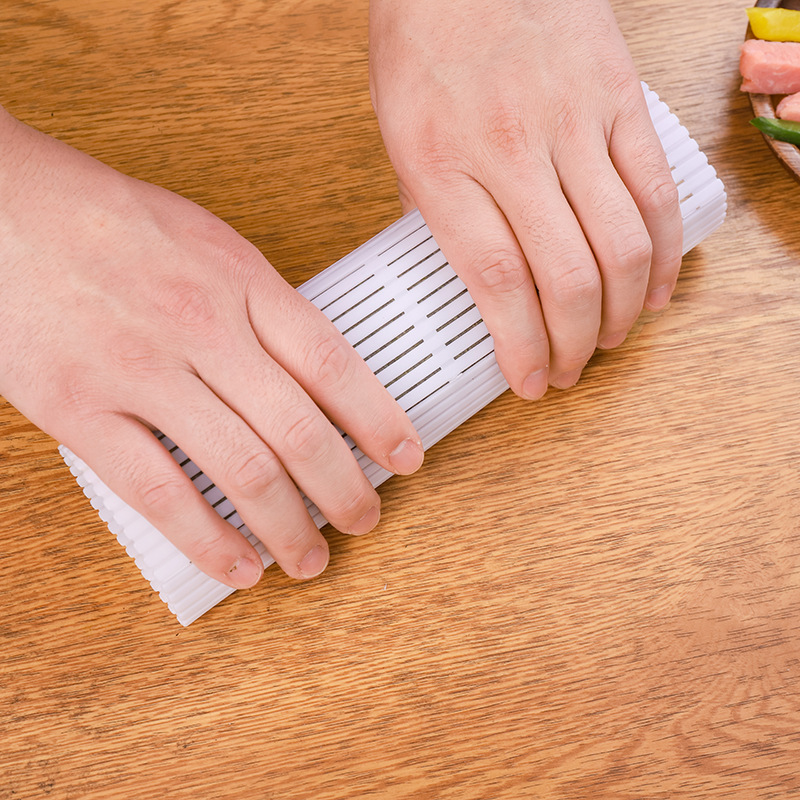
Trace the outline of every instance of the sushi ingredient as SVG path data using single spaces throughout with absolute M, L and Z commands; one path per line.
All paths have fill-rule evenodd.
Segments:
M 780 8 L 766 8 L 755 7 L 746 9 L 751 29 L 757 38 L 763 40 L 789 42 L 800 42 L 800 11 L 796 10 Z
M 769 94 L 790 94 L 800 91 L 800 43 L 790 42 L 774 42 L 755 39 L 748 39 L 741 45 L 740 70 L 743 80 L 741 91 Z
M 761 116 L 751 120 L 751 123 L 761 131 L 775 139 L 797 145 L 800 145 L 800 122 L 781 120 Z
M 778 104 L 776 108 L 776 116 L 782 119 L 800 122 L 800 92 L 785 96 Z

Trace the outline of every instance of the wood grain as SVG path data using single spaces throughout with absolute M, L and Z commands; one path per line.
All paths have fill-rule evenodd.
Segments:
M 178 626 L 83 499 L 50 441 L 7 404 L 0 405 L 0 575 L 5 599 L 0 616 L 0 798 L 206 798 L 506 800 L 512 798 L 785 798 L 800 795 L 800 403 L 800 236 L 797 188 L 750 124 L 748 97 L 738 92 L 738 51 L 747 23 L 741 3 L 617 0 L 615 7 L 641 74 L 687 125 L 725 181 L 731 210 L 725 226 L 686 258 L 676 295 L 666 312 L 644 315 L 623 347 L 595 357 L 578 387 L 529 405 L 506 394 L 432 450 L 420 474 L 382 486 L 383 520 L 377 532 L 357 540 L 331 533 L 332 563 L 322 578 L 298 586 L 273 569 L 256 589 L 238 593 L 186 630 Z M 368 238 L 399 215 L 394 181 L 368 101 L 366 0 L 335 4 L 316 0 L 6 0 L 0 6 L 0 102 L 19 117 L 127 172 L 181 192 L 231 222 L 297 285 Z

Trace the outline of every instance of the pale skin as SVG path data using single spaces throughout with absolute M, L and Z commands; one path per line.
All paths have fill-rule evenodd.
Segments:
M 166 432 L 217 483 L 287 574 L 298 579 L 315 577 L 328 565 L 328 545 L 306 512 L 298 486 L 338 530 L 358 535 L 373 529 L 380 517 L 380 501 L 334 426 L 345 429 L 369 457 L 394 473 L 411 474 L 422 464 L 422 445 L 408 418 L 334 327 L 282 279 L 261 253 L 211 213 L 164 189 L 128 177 L 16 120 L 0 109 L 0 392 L 41 429 L 79 454 L 120 497 L 147 517 L 204 571 L 236 589 L 254 585 L 262 574 L 261 562 L 251 546 L 206 504 L 150 431 Z M 571 387 L 596 348 L 619 345 L 642 310 L 668 303 L 680 265 L 681 229 L 676 190 L 644 105 L 638 79 L 606 1 L 490 4 L 471 0 L 373 0 L 371 11 L 371 68 L 373 100 L 405 208 L 419 207 L 448 259 L 467 283 L 495 339 L 498 360 L 514 392 L 535 400 L 550 386 Z M 570 9 L 569 25 L 558 10 Z
M 662 148 L 654 132 L 631 58 L 606 0 L 564 0 L 555 2 L 460 0 L 373 0 L 371 7 L 371 58 L 372 96 L 386 145 L 399 177 L 400 194 L 405 210 L 417 205 L 446 256 L 467 285 L 494 337 L 498 361 L 513 390 L 523 398 L 539 398 L 550 384 L 563 389 L 574 385 L 595 349 L 619 346 L 644 307 L 658 310 L 668 303 L 677 279 L 681 257 L 681 221 L 676 190 Z

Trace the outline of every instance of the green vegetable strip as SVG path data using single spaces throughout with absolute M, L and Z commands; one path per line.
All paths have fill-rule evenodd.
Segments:
M 775 139 L 800 146 L 800 123 L 792 121 L 780 120 L 762 116 L 751 120 L 751 124 L 764 133 Z

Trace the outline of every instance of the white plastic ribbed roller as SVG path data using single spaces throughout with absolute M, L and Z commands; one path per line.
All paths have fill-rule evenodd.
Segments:
M 337 326 L 412 419 L 426 450 L 509 388 L 495 361 L 492 339 L 463 283 L 448 264 L 418 212 L 412 212 L 297 289 L 314 304 Z M 63 446 L 59 450 L 92 505 L 181 624 L 188 625 L 234 591 L 200 571 L 151 524 L 109 490 L 86 464 Z M 662 101 L 645 86 L 645 93 L 652 120 L 666 153 L 679 194 L 684 229 L 683 252 L 688 252 L 723 222 L 726 212 L 726 197 L 723 185 L 697 145 Z M 255 546 L 266 566 L 274 562 L 264 546 L 247 528 L 230 502 L 174 443 L 162 436 L 162 441 L 208 502 Z M 345 436 L 363 471 L 375 487 L 391 474 L 371 461 Z M 325 521 L 317 508 L 306 499 L 310 514 L 320 528 Z

